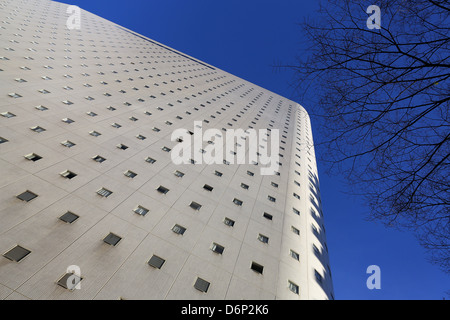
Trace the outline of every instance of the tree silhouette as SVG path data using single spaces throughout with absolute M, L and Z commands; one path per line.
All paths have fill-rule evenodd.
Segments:
M 449 181 L 450 169 L 450 84 L 450 6 L 447 0 L 418 0 L 414 1 L 394 0 L 371 2 L 358 0 L 329 0 L 321 3 L 318 18 L 304 21 L 301 26 L 308 39 L 308 50 L 298 58 L 295 64 L 283 66 L 295 71 L 296 88 L 322 130 L 321 137 L 325 137 L 318 147 L 322 150 L 321 158 L 329 163 L 331 172 L 335 170 L 346 175 L 354 193 L 362 194 L 370 209 L 370 217 L 381 221 L 390 226 L 414 231 L 423 246 L 429 250 L 431 262 L 438 264 L 445 272 L 450 272 L 450 185 Z M 368 29 L 367 20 L 372 13 L 365 10 L 372 4 L 379 6 L 381 14 L 380 29 Z

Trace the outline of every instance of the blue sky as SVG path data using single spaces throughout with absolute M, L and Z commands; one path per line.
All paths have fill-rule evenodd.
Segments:
M 277 70 L 272 67 L 278 63 L 294 63 L 296 56 L 301 55 L 306 48 L 298 23 L 307 17 L 314 17 L 318 2 L 311 0 L 127 0 L 72 0 L 68 2 L 141 34 L 281 95 L 296 101 L 308 109 L 307 105 L 297 99 L 291 85 L 293 73 L 287 71 Z M 445 292 L 450 290 L 450 277 L 426 261 L 426 251 L 420 247 L 412 234 L 389 229 L 372 221 L 366 221 L 367 207 L 358 198 L 344 194 L 345 184 L 342 177 L 330 177 L 325 174 L 325 167 L 319 162 L 319 170 L 328 246 L 336 299 L 435 299 L 450 298 Z M 381 290 L 369 290 L 366 286 L 367 277 L 366 270 L 369 265 L 378 265 L 381 269 Z

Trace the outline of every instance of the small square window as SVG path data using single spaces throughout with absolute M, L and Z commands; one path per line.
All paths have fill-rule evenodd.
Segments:
M 197 202 L 192 201 L 189 206 L 195 210 L 201 210 L 199 209 L 203 206 L 202 205 L 197 203 Z
M 276 198 L 273 197 L 269 195 L 268 198 L 268 200 L 272 202 L 276 202 Z
M 295 228 L 296 227 L 292 226 L 291 227 L 292 232 L 296 234 L 296 235 L 300 235 L 300 233 L 299 229 Z
M 109 197 L 113 192 L 107 189 L 103 188 L 101 188 L 101 189 L 97 191 L 97 195 L 98 194 L 103 197 Z
M 30 153 L 32 154 L 25 155 L 24 157 L 29 160 L 35 162 L 41 159 L 42 159 L 42 157 L 34 153 Z
M 260 234 L 258 236 L 258 240 L 262 242 L 262 243 L 266 243 L 266 245 L 269 241 L 269 238 L 267 236 Z
M 122 149 L 120 150 L 124 150 L 128 149 L 128 146 L 127 146 L 123 144 L 119 144 L 118 146 L 117 144 L 117 148 Z
M 249 186 L 247 184 L 241 183 L 241 187 L 246 190 L 250 189 L 249 188 Z
M 144 140 L 147 138 L 145 136 L 141 135 L 137 135 L 136 138 L 140 140 Z
M 11 249 L 3 255 L 6 258 L 12 261 L 19 262 L 22 260 L 32 252 L 18 245 L 15 246 L 15 247 Z
M 254 176 L 254 173 L 250 171 L 247 171 L 247 174 L 250 176 Z
M 110 233 L 103 239 L 103 243 L 104 242 L 110 245 L 115 246 L 122 240 L 122 238 L 112 233 Z
M 288 281 L 288 284 L 289 290 L 296 294 L 299 294 L 299 286 L 294 283 L 290 281 Z
M 159 128 L 155 127 L 154 126 L 152 130 L 156 132 L 160 132 L 161 130 Z
M 181 226 L 176 224 L 177 225 L 173 226 L 172 231 L 177 234 L 182 235 L 185 233 L 186 230 L 187 229 Z
M 174 174 L 177 178 L 178 177 L 182 178 L 184 175 L 184 173 L 180 171 L 179 172 L 178 170 L 174 172 Z
M 68 170 L 65 171 L 60 174 L 65 178 L 70 179 L 71 179 L 77 176 L 77 174 L 75 174 L 75 173 Z
M 194 288 L 202 292 L 206 293 L 208 291 L 210 284 L 209 282 L 205 280 L 198 277 L 194 285 Z
M 204 189 L 211 192 L 213 189 L 214 188 L 208 185 L 206 183 L 203 187 Z
M 298 194 L 294 193 L 293 194 L 293 195 L 295 198 L 300 200 L 300 196 Z
M 290 256 L 296 260 L 299 261 L 299 254 L 296 252 L 292 250 L 290 250 Z
M 293 208 L 293 212 L 297 215 L 300 215 L 300 211 L 295 208 Z
M 10 96 L 12 98 L 18 98 L 23 97 L 19 94 L 17 93 L 11 93 L 7 95 Z
M 93 159 L 93 160 L 99 163 L 101 163 L 107 160 L 105 159 L 107 158 L 105 158 L 101 156 L 97 155 L 91 159 Z
M 273 220 L 273 216 L 269 214 L 266 212 L 264 212 L 263 217 L 269 220 Z
M 156 190 L 161 193 L 166 194 L 170 191 L 170 190 L 162 186 L 159 186 Z
M 278 188 L 279 185 L 277 183 L 271 182 L 271 185 L 276 188 Z
M 92 136 L 97 137 L 101 135 L 102 134 L 96 131 L 91 131 L 89 134 Z
M 76 144 L 68 140 L 61 142 L 62 145 L 66 147 L 70 148 L 76 145 Z
M 69 118 L 65 118 L 61 120 L 63 121 L 61 122 L 64 122 L 70 124 L 74 122 L 75 122 L 75 121 Z
M 138 175 L 137 174 L 129 170 L 125 172 L 124 175 L 129 178 L 134 178 Z
M 225 248 L 222 246 L 216 243 L 213 243 L 211 247 L 211 250 L 216 253 L 221 254 L 223 254 Z
M 62 287 L 71 291 L 75 289 L 79 284 L 82 280 L 84 278 L 82 278 L 77 275 L 73 273 L 67 273 L 57 281 L 57 284 Z
M 64 100 L 64 101 L 61 102 L 65 104 L 67 105 L 71 105 L 74 104 L 74 103 L 68 100 Z
M 2 137 L 0 137 L 0 144 L 7 142 L 8 142 L 8 140 Z
M 162 269 L 161 268 L 165 262 L 165 260 L 155 255 L 153 255 L 148 262 L 149 265 L 155 268 L 160 269 Z
M 148 157 L 144 160 L 147 162 L 152 164 L 156 162 L 156 160 L 150 157 Z
M 31 127 L 30 129 L 35 132 L 40 133 L 45 131 L 47 130 L 39 126 L 34 126 L 36 127 Z
M 79 216 L 73 213 L 68 211 L 63 215 L 60 217 L 58 218 L 61 220 L 65 222 L 70 224 L 76 221 L 79 217 Z
M 261 265 L 257 263 L 253 262 L 252 261 L 251 268 L 251 269 L 260 274 L 264 273 L 263 272 L 264 267 Z
M 29 202 L 37 197 L 38 197 L 38 195 L 30 191 L 26 191 L 21 194 L 17 196 L 17 198 L 23 201 Z
M 1 113 L 2 116 L 6 118 L 11 118 L 16 116 L 16 115 L 10 112 L 5 112 Z
M 216 176 L 222 177 L 223 173 L 220 172 L 216 170 L 214 173 Z
M 224 224 L 230 227 L 233 227 L 235 223 L 235 221 L 226 217 L 223 222 L 224 222 Z
M 170 152 L 171 150 L 171 149 L 165 146 L 161 148 L 163 149 L 162 150 L 166 152 Z
M 116 123 L 112 123 L 111 126 L 115 128 L 119 128 L 122 126 L 120 124 Z
M 34 108 L 40 111 L 44 111 L 48 110 L 48 108 L 44 106 L 40 105 L 39 105 Z
M 86 114 L 92 117 L 98 116 L 97 115 L 97 114 L 91 111 L 92 112 L 87 112 Z
M 133 210 L 136 214 L 138 214 L 142 216 L 145 216 L 149 211 L 149 210 L 141 206 L 139 206 Z
M 233 203 L 239 206 L 242 206 L 243 203 L 244 202 L 236 198 L 234 198 Z

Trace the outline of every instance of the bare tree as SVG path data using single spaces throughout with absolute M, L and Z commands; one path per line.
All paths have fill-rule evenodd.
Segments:
M 330 164 L 331 169 L 345 174 L 354 192 L 362 194 L 370 207 L 370 217 L 381 221 L 390 226 L 414 231 L 425 248 L 429 250 L 431 262 L 438 264 L 445 272 L 450 272 L 450 158 L 450 31 L 450 3 L 443 0 L 384 0 L 375 2 L 356 0 L 329 0 L 321 3 L 317 19 L 305 21 L 302 26 L 309 43 L 308 50 L 292 65 L 283 66 L 294 70 L 296 74 L 296 85 L 303 100 L 322 130 L 320 148 L 323 152 L 321 157 Z M 371 13 L 366 10 L 370 4 L 377 4 L 381 10 L 381 29 L 370 29 L 366 23 Z

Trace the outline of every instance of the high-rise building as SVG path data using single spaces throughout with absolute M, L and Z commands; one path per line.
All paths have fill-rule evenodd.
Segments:
M 334 299 L 311 126 L 307 112 L 297 103 L 83 10 L 78 21 L 77 11 L 66 4 L 45 0 L 1 0 L 0 5 L 0 293 L 0 299 Z M 232 161 L 236 151 L 226 149 L 219 163 L 210 164 L 198 157 L 218 142 L 221 147 L 230 130 L 237 130 L 231 145 L 246 151 L 246 161 Z M 195 143 L 188 163 L 177 164 L 173 153 L 185 140 L 172 138 L 177 129 L 198 139 L 198 131 L 213 133 L 200 146 Z M 261 157 L 273 146 L 279 146 L 269 157 L 276 162 L 275 170 L 262 174 L 265 163 Z M 257 144 L 258 158 L 250 160 L 251 151 Z M 258 140 L 251 140 L 250 130 L 258 135 Z

